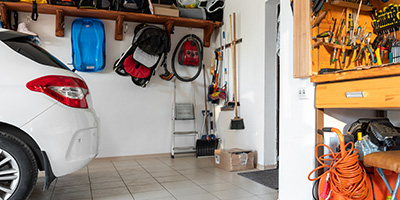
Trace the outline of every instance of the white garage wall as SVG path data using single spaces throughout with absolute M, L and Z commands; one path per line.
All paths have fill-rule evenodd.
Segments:
M 96 73 L 84 73 L 78 72 L 88 83 L 96 111 L 101 120 L 100 127 L 101 131 L 100 152 L 100 157 L 164 153 L 170 152 L 171 110 L 173 95 L 173 84 L 160 79 L 157 75 L 153 77 L 147 88 L 143 89 L 133 85 L 129 78 L 119 76 L 112 71 L 112 64 L 129 45 L 132 39 L 134 23 L 128 23 L 129 28 L 122 41 L 114 41 L 114 21 L 102 20 L 105 24 L 107 41 L 107 65 L 104 71 Z M 230 121 L 234 115 L 232 111 L 216 113 L 217 123 L 217 133 L 222 139 L 224 148 L 240 147 L 253 149 L 258 152 L 258 163 L 261 165 L 276 164 L 275 157 L 277 152 L 271 152 L 272 163 L 264 163 L 264 64 L 265 0 L 257 0 L 252 4 L 246 4 L 238 0 L 227 0 L 225 11 L 225 24 L 224 29 L 229 30 L 228 15 L 235 11 L 237 15 L 237 38 L 243 38 L 244 43 L 237 45 L 238 57 L 239 85 L 241 109 L 241 115 L 244 119 L 246 129 L 242 131 L 232 131 L 228 129 Z M 40 14 L 38 21 L 27 24 L 31 30 L 38 33 L 43 41 L 43 46 L 65 63 L 71 63 L 70 27 L 74 17 L 66 17 L 65 24 L 65 37 L 54 37 L 54 27 L 55 23 L 53 15 Z M 202 74 L 195 82 L 196 86 L 198 122 L 199 128 L 201 123 L 200 109 L 204 109 Z M 176 27 L 175 34 L 172 35 L 172 47 L 174 47 L 180 38 L 189 33 L 194 33 L 202 38 L 203 30 Z M 213 49 L 219 44 L 218 31 L 212 37 L 212 46 L 205 49 L 205 58 L 204 62 L 208 68 L 213 55 Z M 20 13 L 20 21 L 25 21 L 28 14 Z M 163 69 L 159 69 L 158 74 L 163 73 Z M 276 139 L 272 137 L 271 142 L 275 143 Z M 189 94 L 188 90 L 183 92 Z
M 218 122 L 217 123 L 219 136 L 222 136 L 222 148 L 232 148 L 236 147 L 256 150 L 258 154 L 258 164 L 262 166 L 275 164 L 277 163 L 265 163 L 264 158 L 266 157 L 264 149 L 264 125 L 265 79 L 265 51 L 264 47 L 265 41 L 265 0 L 257 0 L 250 3 L 246 3 L 240 0 L 227 0 L 224 12 L 225 25 L 221 29 L 226 30 L 228 39 L 230 38 L 229 29 L 229 15 L 236 12 L 236 38 L 242 38 L 243 42 L 237 45 L 237 63 L 238 85 L 238 99 L 240 102 L 240 117 L 244 119 L 245 130 L 229 130 L 229 125 L 231 120 L 234 116 L 234 111 L 229 111 L 219 112 L 219 107 L 216 108 Z M 216 48 L 219 43 L 219 36 L 211 46 Z M 273 161 L 277 152 L 270 152 Z M 276 138 L 271 139 L 272 144 L 276 143 Z M 232 59 L 230 54 L 225 57 Z M 233 89 L 231 86 L 231 93 L 233 93 Z
M 170 153 L 172 124 L 171 119 L 173 96 L 173 82 L 168 82 L 161 79 L 158 75 L 164 73 L 163 69 L 158 70 L 156 76 L 153 76 L 148 86 L 144 89 L 134 85 L 128 77 L 122 77 L 113 72 L 112 67 L 115 61 L 130 45 L 133 35 L 133 29 L 138 23 L 128 23 L 128 31 L 124 36 L 124 41 L 118 41 L 114 40 L 114 32 L 115 22 L 110 20 L 102 20 L 105 25 L 106 33 L 106 66 L 103 71 L 94 73 L 88 73 L 76 72 L 84 78 L 88 85 L 91 93 L 95 109 L 100 119 L 100 130 L 101 134 L 100 147 L 100 157 L 102 157 L 164 153 Z M 48 50 L 65 63 L 72 63 L 70 39 L 71 23 L 76 18 L 70 17 L 65 18 L 65 37 L 55 37 L 55 19 L 54 15 L 48 15 L 40 14 L 37 22 L 31 22 L 27 25 L 31 30 L 39 34 L 43 42 L 42 46 Z M 193 33 L 202 38 L 204 32 L 199 29 L 195 29 L 176 27 L 175 32 L 172 36 L 172 47 L 175 47 L 180 38 L 189 33 Z M 195 81 L 196 94 L 200 100 L 197 103 L 197 116 L 199 128 L 201 121 L 200 110 L 204 108 L 203 82 L 202 76 Z M 181 102 L 191 98 L 190 87 L 185 87 L 186 89 L 179 92 Z M 26 16 L 30 16 L 30 14 L 24 13 L 20 13 L 20 22 L 26 21 Z M 210 63 L 209 59 L 205 58 L 204 63 Z M 169 57 L 172 57 L 172 51 Z
M 307 178 L 308 174 L 314 167 L 315 127 L 315 122 L 314 99 L 299 100 L 297 96 L 297 91 L 299 87 L 313 87 L 308 78 L 306 79 L 293 79 L 293 18 L 289 0 L 281 0 L 281 69 L 280 76 L 281 80 L 280 89 L 280 135 L 279 142 L 280 140 L 279 150 L 280 155 L 279 166 L 279 190 L 279 200 L 302 199 L 312 199 L 311 193 L 312 183 Z M 314 93 L 309 95 L 313 97 Z
M 280 140 L 279 150 L 280 154 L 279 165 L 279 199 L 283 200 L 296 199 L 311 199 L 311 192 L 312 184 L 307 178 L 309 172 L 314 169 L 315 125 L 315 113 L 313 95 L 313 84 L 307 79 L 293 79 L 292 45 L 293 41 L 293 23 L 289 0 L 281 0 L 281 54 L 280 89 Z M 241 116 L 245 120 L 246 129 L 242 131 L 227 131 L 227 127 L 222 131 L 225 147 L 239 146 L 245 148 L 253 148 L 264 154 L 258 156 L 259 164 L 269 165 L 274 164 L 276 152 L 268 150 L 275 143 L 276 139 L 267 140 L 270 133 L 266 133 L 267 127 L 262 127 L 266 119 L 264 115 L 267 110 L 265 95 L 270 91 L 266 86 L 270 80 L 265 80 L 265 68 L 271 67 L 271 63 L 264 61 L 265 54 L 275 50 L 275 46 L 267 46 L 266 50 L 262 48 L 266 37 L 270 37 L 272 29 L 265 28 L 266 0 L 251 1 L 251 3 L 243 3 L 243 1 L 227 0 L 226 12 L 230 13 L 234 11 L 238 14 L 238 25 L 239 37 L 243 37 L 243 44 L 238 45 L 239 51 L 240 88 Z M 298 100 L 297 91 L 299 87 L 311 87 L 310 99 Z M 219 124 L 226 124 L 233 115 L 229 113 L 223 112 L 219 114 Z

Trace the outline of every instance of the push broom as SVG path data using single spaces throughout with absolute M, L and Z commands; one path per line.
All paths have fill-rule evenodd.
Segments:
M 239 117 L 238 111 L 237 92 L 237 83 L 236 64 L 236 15 L 237 14 L 233 13 L 233 35 L 234 37 L 232 42 L 233 54 L 232 58 L 233 58 L 232 66 L 233 70 L 233 80 L 234 94 L 235 112 L 235 116 L 231 121 L 230 125 L 230 129 L 236 130 L 240 130 L 245 128 L 244 125 L 244 121 L 243 119 Z M 230 17 L 230 24 L 231 34 L 232 32 L 232 23 L 231 14 Z

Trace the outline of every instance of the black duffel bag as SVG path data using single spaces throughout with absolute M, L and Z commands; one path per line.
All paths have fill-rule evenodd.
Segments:
M 149 14 L 150 12 L 149 8 L 149 4 L 148 0 L 112 0 L 112 9 L 118 11 L 132 12 L 139 13 L 145 13 Z

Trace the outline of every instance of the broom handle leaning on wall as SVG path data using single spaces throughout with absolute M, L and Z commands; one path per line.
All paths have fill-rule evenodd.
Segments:
M 233 42 L 232 40 L 233 48 L 233 77 L 234 91 L 234 95 L 235 101 L 234 99 L 235 107 L 235 118 L 238 118 L 238 114 L 237 101 L 238 101 L 237 96 L 237 81 L 236 64 L 236 14 L 234 11 L 233 16 Z
M 208 131 L 209 127 L 208 129 L 208 115 L 207 111 L 208 111 L 207 105 L 208 95 L 207 97 L 206 86 L 206 77 L 205 73 L 206 74 L 205 66 L 203 63 L 203 75 L 204 87 L 205 103 L 205 111 L 204 115 L 205 126 L 207 138 L 208 139 L 209 132 Z
M 230 50 L 232 62 L 232 73 L 233 71 L 233 59 L 234 55 L 233 48 L 233 38 L 232 23 L 232 17 L 233 16 L 229 15 L 230 29 L 230 48 L 231 46 Z M 233 97 L 233 101 L 235 101 L 235 97 L 234 96 L 236 93 L 235 85 L 233 85 L 233 94 L 232 92 Z M 234 77 L 233 79 L 235 79 Z

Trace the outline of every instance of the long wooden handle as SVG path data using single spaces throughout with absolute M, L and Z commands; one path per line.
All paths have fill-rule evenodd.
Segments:
M 234 55 L 233 37 L 232 19 L 232 15 L 229 15 L 230 25 L 230 43 L 231 51 L 230 49 L 231 54 L 232 64 L 232 71 L 234 71 L 233 62 L 235 62 Z M 233 95 L 237 94 L 236 93 L 236 84 L 233 84 Z M 235 71 L 233 75 L 233 80 L 236 81 L 235 75 L 236 71 Z M 234 96 L 233 98 L 234 102 L 236 99 Z
M 232 42 L 233 46 L 233 68 L 234 90 L 234 94 L 235 112 L 235 117 L 238 118 L 237 97 L 237 81 L 236 64 L 236 13 L 233 13 L 233 35 L 234 37 Z
M 327 11 L 323 11 L 319 16 L 314 22 L 312 26 L 313 29 L 314 27 L 319 25 L 324 18 L 326 17 L 327 13 Z
M 355 29 L 358 27 L 358 23 L 359 15 L 361 7 L 363 0 L 361 0 L 359 4 L 358 11 L 356 16 L 356 20 L 353 24 Z
M 204 112 L 205 120 L 206 132 L 207 138 L 209 134 L 208 129 L 209 129 L 208 126 L 208 115 L 207 110 L 208 112 L 207 104 L 208 98 L 206 90 L 207 86 L 206 88 L 206 77 L 205 73 L 206 74 L 205 66 L 203 63 L 203 74 L 204 88 L 205 104 L 205 114 Z

